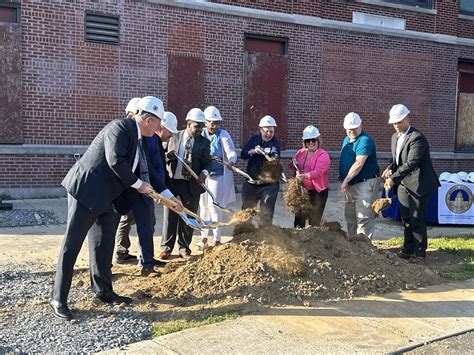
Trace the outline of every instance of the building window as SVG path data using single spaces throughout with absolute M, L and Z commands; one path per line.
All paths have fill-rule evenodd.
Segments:
M 465 62 L 461 61 L 458 65 L 458 99 L 457 114 L 456 137 L 456 150 L 464 152 L 474 152 L 474 63 L 469 61 Z
M 6 3 L 0 2 L 0 22 L 19 23 L 20 19 L 20 4 L 12 3 Z
M 85 22 L 84 26 L 85 34 L 85 41 L 90 42 L 106 44 L 119 44 L 119 18 L 118 16 L 93 13 L 85 12 Z
M 472 0 L 460 0 L 459 6 L 459 10 L 460 14 L 468 15 L 470 16 L 474 16 L 474 1 Z
M 287 39 L 271 37 L 256 35 L 246 34 L 244 40 L 244 50 L 248 52 L 261 53 L 277 54 L 282 55 L 286 55 L 288 50 L 288 43 Z
M 397 4 L 402 5 L 413 6 L 421 8 L 425 8 L 430 9 L 432 8 L 432 0 L 381 0 L 384 2 Z M 468 1 L 472 1 L 470 0 L 465 0 Z

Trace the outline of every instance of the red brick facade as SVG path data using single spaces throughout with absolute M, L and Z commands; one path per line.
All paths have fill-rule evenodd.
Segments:
M 460 59 L 474 61 L 474 41 L 467 46 L 421 38 L 412 38 L 394 33 L 382 34 L 323 26 L 292 23 L 276 16 L 275 20 L 215 11 L 214 4 L 179 6 L 162 5 L 158 2 L 89 0 L 75 1 L 58 0 L 52 1 L 26 0 L 13 2 L 21 3 L 21 31 L 18 24 L 13 24 L 21 34 L 22 142 L 26 145 L 52 145 L 51 154 L 3 154 L 0 148 L 0 189 L 14 187 L 57 187 L 74 160 L 71 154 L 63 155 L 53 150 L 55 145 L 88 145 L 95 135 L 110 119 L 121 117 L 128 98 L 152 94 L 169 103 L 168 93 L 178 91 L 169 80 L 170 58 L 181 57 L 198 58 L 204 65 L 203 84 L 204 99 L 200 106 L 215 105 L 220 108 L 224 123 L 239 148 L 242 143 L 242 124 L 244 68 L 243 40 L 246 34 L 262 35 L 288 39 L 289 74 L 287 119 L 288 128 L 286 133 L 287 149 L 297 149 L 301 141 L 301 132 L 307 124 L 315 124 L 320 129 L 326 148 L 334 152 L 333 169 L 337 168 L 337 152 L 344 136 L 342 121 L 347 112 L 356 111 L 362 116 L 365 129 L 375 139 L 379 152 L 388 152 L 392 127 L 387 124 L 389 107 L 400 102 L 407 104 L 413 112 L 413 125 L 423 131 L 428 138 L 433 152 L 453 152 L 456 126 L 457 65 Z M 457 1 L 432 0 L 434 12 L 413 11 L 352 1 L 238 1 L 211 1 L 291 14 L 300 14 L 351 23 L 353 11 L 406 19 L 407 29 L 418 32 L 442 34 L 474 40 L 474 20 L 458 18 Z M 85 10 L 120 16 L 120 45 L 95 44 L 84 41 L 84 14 Z M 453 159 L 436 159 L 436 170 L 474 171 L 474 154 L 461 157 L 453 154 Z M 0 129 L 0 145 L 10 143 Z M 0 116 L 0 126 L 5 124 L 5 118 Z

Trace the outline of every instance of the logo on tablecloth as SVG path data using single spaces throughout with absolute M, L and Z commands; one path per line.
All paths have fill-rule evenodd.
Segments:
M 460 214 L 464 213 L 470 209 L 472 205 L 473 201 L 472 193 L 469 187 L 462 185 L 457 184 L 448 189 L 446 193 L 445 198 L 446 205 L 451 212 L 455 213 Z

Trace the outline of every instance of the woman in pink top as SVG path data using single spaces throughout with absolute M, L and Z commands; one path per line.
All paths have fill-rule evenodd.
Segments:
M 319 131 L 315 126 L 307 126 L 303 132 L 303 147 L 296 154 L 293 159 L 298 168 L 299 173 L 291 163 L 289 167 L 303 183 L 304 186 L 309 192 L 310 197 L 314 207 L 312 211 L 309 215 L 295 214 L 294 226 L 304 228 L 307 220 L 309 220 L 309 225 L 314 226 L 319 226 L 320 224 L 328 196 L 328 172 L 330 165 L 330 159 L 326 150 L 321 147 L 322 142 Z

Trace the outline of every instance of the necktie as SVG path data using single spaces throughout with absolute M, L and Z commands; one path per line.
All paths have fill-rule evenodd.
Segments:
M 192 149 L 191 142 L 192 136 L 188 136 L 186 139 L 183 157 L 185 161 L 191 162 L 192 158 Z M 188 170 L 183 167 L 182 169 L 182 173 L 183 177 L 187 180 L 189 180 L 191 176 Z
M 145 150 L 144 151 L 143 144 L 141 137 L 138 141 L 139 155 L 139 161 L 141 180 L 150 183 L 149 172 L 148 167 Z

